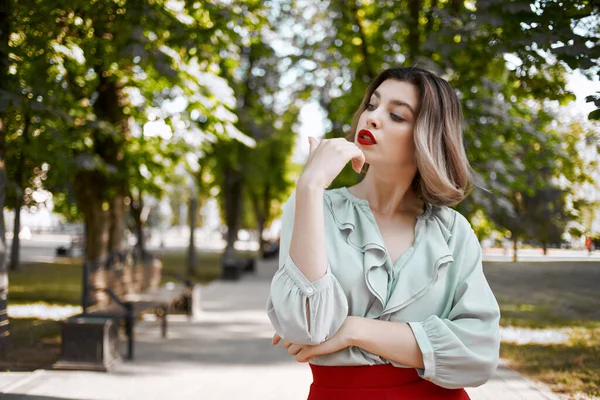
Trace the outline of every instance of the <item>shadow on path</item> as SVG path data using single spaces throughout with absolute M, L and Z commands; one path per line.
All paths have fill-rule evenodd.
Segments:
M 5 393 L 0 393 L 0 398 L 3 400 L 85 400 L 81 398 L 74 399 L 74 398 L 55 397 L 51 396 L 46 396 L 32 395 L 13 393 L 15 394 Z

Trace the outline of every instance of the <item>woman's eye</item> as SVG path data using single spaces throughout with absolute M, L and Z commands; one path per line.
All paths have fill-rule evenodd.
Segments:
M 370 103 L 368 103 L 366 107 L 367 110 L 371 111 L 375 109 L 376 107 Z
M 399 116 L 394 114 L 390 114 L 392 119 L 392 120 L 400 122 L 404 121 L 405 119 Z

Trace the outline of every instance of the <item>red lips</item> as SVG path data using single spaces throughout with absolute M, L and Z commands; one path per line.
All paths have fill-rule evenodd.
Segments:
M 357 142 L 362 145 L 368 146 L 376 144 L 377 142 L 371 132 L 365 129 L 363 129 L 358 132 L 358 137 Z

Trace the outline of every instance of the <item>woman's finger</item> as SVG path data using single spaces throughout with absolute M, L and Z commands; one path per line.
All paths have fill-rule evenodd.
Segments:
M 276 332 L 273 337 L 272 342 L 273 345 L 277 345 L 280 342 L 281 338 Z
M 312 154 L 316 149 L 318 146 L 320 142 L 316 139 L 313 137 L 308 136 L 309 144 L 309 155 L 313 155 Z
M 314 354 L 312 354 L 312 349 L 317 346 L 307 346 L 303 348 L 302 348 L 300 352 L 296 355 L 296 360 L 303 363 L 305 362 L 309 362 L 313 357 L 314 359 Z
M 357 147 L 355 147 L 355 151 L 353 151 L 352 164 L 353 170 L 358 173 L 360 173 L 366 161 L 364 153 Z
M 284 340 L 283 345 L 285 348 L 289 348 L 292 344 L 290 341 Z
M 302 346 L 301 345 L 293 344 L 288 348 L 288 353 L 295 356 L 302 350 Z

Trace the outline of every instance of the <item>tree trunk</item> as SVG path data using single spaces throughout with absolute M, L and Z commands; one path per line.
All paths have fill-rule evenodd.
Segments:
M 111 134 L 98 130 L 94 132 L 94 152 L 103 159 L 107 166 L 114 167 L 117 173 L 105 177 L 102 187 L 104 190 L 102 198 L 106 201 L 99 204 L 101 208 L 96 210 L 93 214 L 102 214 L 107 210 L 106 205 L 110 211 L 108 217 L 110 222 L 107 226 L 108 231 L 107 250 L 109 252 L 122 250 L 122 245 L 125 227 L 125 209 L 124 201 L 127 185 L 117 172 L 122 170 L 123 156 L 123 140 L 128 134 L 127 118 L 122 109 L 120 98 L 121 85 L 115 76 L 106 74 L 103 57 L 105 48 L 100 45 L 97 49 L 97 64 L 93 67 L 99 78 L 97 90 L 98 96 L 94 106 L 94 111 L 98 119 L 109 122 L 117 131 L 118 135 Z M 98 19 L 94 27 L 98 35 L 104 34 L 106 27 L 101 25 Z
M 5 147 L 5 133 L 3 130 L 3 124 L 2 116 L 0 113 L 0 350 L 4 351 L 8 347 L 9 335 L 9 323 L 7 310 L 8 302 L 8 284 L 7 257 L 7 245 L 5 235 L 5 223 L 3 210 L 6 193 Z M 0 23 L 2 16 L 0 12 Z
M 3 213 L 5 201 L 7 184 L 6 165 L 6 139 L 5 116 L 5 110 L 0 109 L 0 350 L 4 351 L 8 347 L 9 337 L 9 323 L 7 311 L 8 295 L 7 251 L 7 247 L 5 233 L 5 222 Z M 10 8 L 11 1 L 0 1 L 0 90 L 8 90 L 8 66 L 9 62 L 7 52 L 9 48 L 8 44 L 10 31 L 9 21 L 11 11 Z
M 226 264 L 235 260 L 235 250 L 234 246 L 239 228 L 242 209 L 242 178 L 239 172 L 235 171 L 232 167 L 226 167 L 224 187 L 225 191 L 225 202 L 226 224 L 228 229 L 227 234 L 227 243 L 223 260 Z
M 257 221 L 257 228 L 259 236 L 259 257 L 263 259 L 264 253 L 264 248 L 266 244 L 266 240 L 264 238 L 263 234 L 265 223 L 264 218 L 262 218 Z
M 197 256 L 195 248 L 195 237 L 197 201 L 195 196 L 193 194 L 190 198 L 189 207 L 189 216 L 190 238 L 188 249 L 187 260 L 187 276 L 190 277 L 196 275 Z
M 104 260 L 108 254 L 109 232 L 109 220 L 108 207 L 104 206 L 105 202 L 104 197 L 104 190 L 106 186 L 106 180 L 102 173 L 97 171 L 83 171 L 78 173 L 75 179 L 74 185 L 77 202 L 84 216 L 85 228 L 85 261 L 96 262 Z
M 25 157 L 26 151 L 22 151 L 15 173 L 14 181 L 16 185 L 15 196 L 15 214 L 13 230 L 13 238 L 11 248 L 11 255 L 9 269 L 11 271 L 16 271 L 19 269 L 20 261 L 20 238 L 19 238 L 21 215 L 21 208 L 23 204 L 23 187 L 27 184 L 24 182 L 25 168 Z M 23 138 L 26 147 L 26 149 L 29 143 L 29 130 L 31 119 L 29 111 L 27 110 L 24 117 Z
M 117 252 L 121 253 L 124 249 L 125 217 L 125 209 L 124 194 L 118 194 L 111 200 L 110 215 L 110 225 L 108 249 L 109 253 Z
M 270 185 L 267 184 L 263 189 L 262 201 L 259 201 L 258 195 L 254 192 L 250 190 L 250 195 L 254 210 L 257 222 L 257 228 L 259 236 L 259 257 L 263 259 L 264 253 L 264 249 L 266 242 L 263 233 L 266 222 L 269 218 L 271 200 L 270 195 L 271 190 Z
M 145 240 L 143 230 L 143 226 L 142 215 L 144 207 L 143 196 L 141 192 L 140 192 L 137 199 L 134 199 L 133 195 L 131 195 L 131 213 L 133 217 L 135 225 L 136 235 L 136 247 L 141 257 L 146 253 L 145 244 Z
M 23 203 L 22 193 L 19 188 L 16 195 L 15 212 L 13 231 L 13 236 L 11 248 L 11 253 L 9 271 L 16 271 L 19 269 L 20 261 L 20 241 L 19 234 L 20 230 L 21 212 L 22 203 Z
M 410 12 L 408 27 L 408 39 L 409 57 L 409 61 L 413 64 L 415 64 L 420 54 L 420 21 L 419 21 L 422 4 L 421 0 L 409 0 L 409 14 Z
M 93 142 L 93 154 L 78 154 L 80 168 L 75 175 L 73 184 L 78 206 L 84 215 L 85 229 L 85 259 L 83 275 L 83 304 L 87 305 L 91 301 L 109 301 L 102 291 L 88 292 L 89 285 L 95 288 L 115 288 L 113 275 L 106 274 L 109 251 L 122 249 L 124 230 L 124 196 L 126 185 L 120 176 L 124 155 L 122 149 L 123 136 L 127 134 L 127 120 L 123 112 L 119 96 L 121 87 L 116 76 L 106 73 L 105 48 L 100 44 L 96 49 L 94 69 L 98 77 L 97 97 L 93 105 L 96 120 L 109 123 L 116 132 L 106 132 L 104 127 L 92 128 Z M 110 24 L 105 24 L 101 17 L 93 20 L 93 31 L 98 38 L 104 36 Z M 94 158 L 100 158 L 104 163 L 103 168 L 96 168 Z M 101 10 L 98 16 L 112 15 L 112 10 Z
M 97 203 L 97 207 L 90 207 L 84 218 L 86 226 L 85 229 L 85 259 L 89 261 L 100 261 L 105 259 L 108 255 L 109 232 L 108 229 L 108 213 L 102 210 L 102 202 L 90 200 L 90 203 Z
M 257 222 L 257 227 L 259 238 L 259 257 L 263 259 L 264 253 L 264 245 L 266 242 L 263 237 L 264 224 L 265 220 L 263 211 L 264 207 L 262 207 L 255 192 L 251 191 L 250 195 L 255 215 Z
M 517 234 L 513 232 L 513 262 L 517 262 L 518 260 L 518 254 L 517 256 L 518 248 L 518 238 Z
M 543 247 L 543 255 L 546 256 L 547 256 L 547 242 L 544 242 L 542 243 Z

